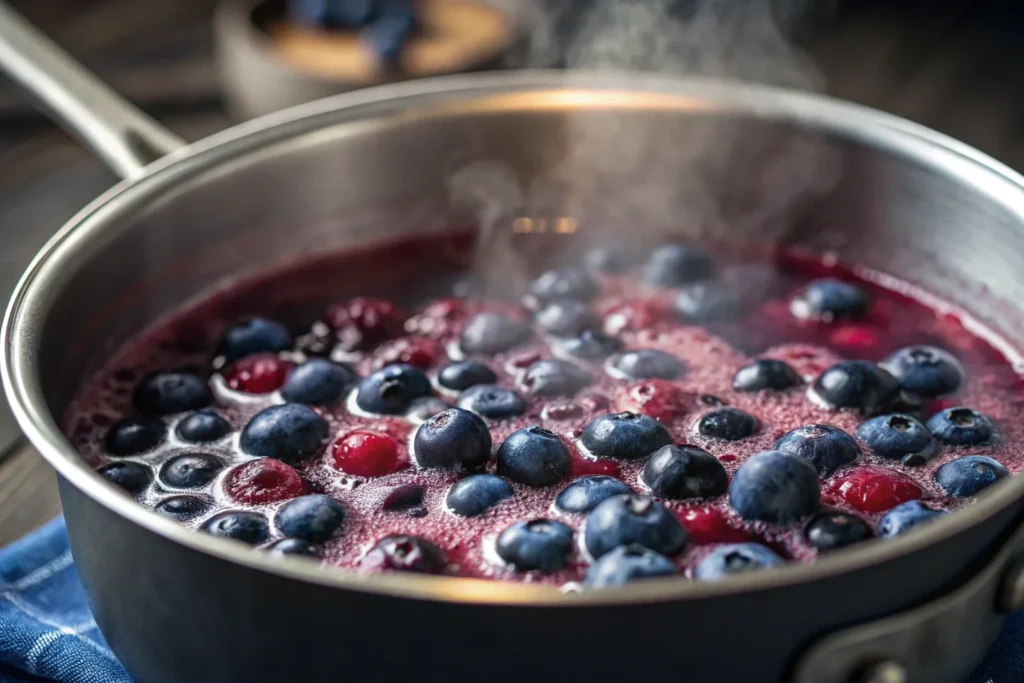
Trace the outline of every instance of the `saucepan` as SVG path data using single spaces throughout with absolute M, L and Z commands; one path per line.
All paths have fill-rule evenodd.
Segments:
M 771 242 L 821 252 L 898 276 L 967 309 L 1006 340 L 1024 340 L 1024 178 L 965 145 L 898 118 L 820 96 L 736 83 L 645 74 L 516 72 L 459 76 L 373 88 L 307 104 L 186 144 L 111 92 L 7 8 L 0 5 L 0 65 L 124 179 L 65 224 L 32 262 L 16 289 L 3 326 L 3 381 L 17 419 L 29 440 L 56 470 L 75 562 L 102 632 L 129 672 L 143 683 L 383 680 L 619 681 L 631 678 L 743 682 L 958 682 L 971 670 L 996 634 L 1006 613 L 1024 604 L 1024 478 L 1011 478 L 974 505 L 910 535 L 830 555 L 814 565 L 798 565 L 710 584 L 681 580 L 654 580 L 604 592 L 565 593 L 550 588 L 441 577 L 355 575 L 300 559 L 272 558 L 231 541 L 193 532 L 134 503 L 90 470 L 58 428 L 75 390 L 124 342 L 182 302 L 246 275 L 315 253 L 452 230 L 458 214 L 450 188 L 453 168 L 479 162 L 506 168 L 525 187 L 549 177 L 621 196 L 665 219 L 720 187 L 746 211 L 703 211 L 701 220 L 678 220 L 673 227 L 682 234 Z M 787 150 L 816 148 L 831 168 L 828 181 L 768 211 L 749 210 L 750 200 L 777 196 L 805 162 L 782 164 L 768 151 L 778 142 Z M 704 150 L 725 145 L 748 169 L 701 161 L 688 144 L 697 136 Z M 636 173 L 636 148 L 657 153 L 657 174 Z M 694 178 L 695 158 L 709 182 L 698 192 L 671 191 Z M 630 186 L 630 182 L 654 183 L 656 192 Z M 579 165 L 602 150 L 591 170 Z M 622 159 L 624 172 L 600 160 Z M 569 158 L 579 173 L 564 173 Z

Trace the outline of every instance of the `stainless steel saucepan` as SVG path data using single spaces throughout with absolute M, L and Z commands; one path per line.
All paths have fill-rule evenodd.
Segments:
M 119 494 L 82 461 L 57 426 L 77 387 L 121 344 L 175 306 L 229 280 L 308 255 L 451 228 L 451 169 L 478 160 L 508 168 L 524 187 L 554 175 L 571 186 L 565 160 L 623 157 L 623 169 L 599 162 L 578 177 L 610 199 L 648 197 L 663 217 L 726 184 L 730 198 L 768 198 L 785 191 L 792 168 L 766 153 L 776 142 L 825 150 L 834 173 L 828 185 L 780 214 L 709 212 L 716 220 L 680 221 L 677 230 L 835 251 L 838 257 L 893 273 L 966 308 L 1008 340 L 1024 338 L 1024 178 L 956 141 L 891 116 L 817 96 L 740 84 L 636 74 L 518 72 L 454 77 L 369 89 L 287 110 L 186 145 L 89 76 L 6 7 L 0 6 L 0 65 L 124 178 L 62 228 L 31 264 L 14 294 L 3 328 L 3 380 L 16 416 L 27 437 L 57 471 L 75 561 L 103 635 L 129 671 L 142 683 L 376 680 L 619 681 L 638 676 L 661 680 L 816 683 L 858 681 L 960 682 L 988 647 L 1006 613 L 1024 603 L 1024 478 L 1009 479 L 973 506 L 908 536 L 829 555 L 813 566 L 795 566 L 716 584 L 661 579 L 606 593 L 564 594 L 543 587 L 404 575 L 358 576 L 299 560 L 279 559 L 184 528 Z M 711 179 L 702 193 L 647 192 L 635 182 L 670 188 L 693 177 L 696 166 Z M 636 149 L 657 151 L 657 177 L 636 173 Z M 718 144 L 731 151 L 711 164 L 704 153 Z M 581 137 L 580 129 L 621 133 Z

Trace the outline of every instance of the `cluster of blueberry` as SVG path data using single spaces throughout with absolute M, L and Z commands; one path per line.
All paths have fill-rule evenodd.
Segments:
M 360 30 L 368 42 L 384 61 L 393 62 L 399 57 L 402 48 L 417 26 L 415 0 L 289 0 L 289 13 L 292 19 L 303 25 L 333 29 L 339 28 Z

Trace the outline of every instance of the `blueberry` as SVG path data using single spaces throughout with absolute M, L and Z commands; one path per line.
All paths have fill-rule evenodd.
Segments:
M 289 17 L 297 23 L 317 27 L 358 27 L 368 22 L 373 15 L 378 0 L 289 0 L 288 7 Z
M 440 574 L 447 566 L 447 558 L 443 550 L 432 542 L 422 537 L 401 534 L 387 536 L 378 541 L 367 555 L 368 562 L 382 569 L 432 574 Z
M 178 437 L 186 442 L 197 443 L 207 443 L 221 439 L 231 431 L 231 425 L 225 419 L 210 411 L 203 410 L 191 414 L 180 421 L 176 427 L 175 432 Z
M 820 491 L 817 472 L 812 464 L 800 456 L 784 451 L 766 451 L 754 455 L 741 466 L 734 475 L 728 489 L 731 506 L 745 519 L 781 523 L 790 523 L 814 513 L 820 501 Z
M 397 9 L 385 14 L 380 12 L 362 30 L 361 37 L 369 43 L 373 50 L 384 63 L 393 64 L 397 62 L 405 45 L 417 27 L 416 15 L 411 6 L 411 0 L 390 0 L 389 4 L 393 6 L 401 4 L 408 5 L 408 10 L 403 12 Z
M 406 364 L 393 364 L 374 372 L 360 382 L 356 396 L 356 403 L 361 409 L 370 413 L 386 415 L 399 415 L 404 413 L 414 399 L 430 395 L 432 391 L 431 383 L 424 373 L 416 367 Z
M 293 343 L 292 336 L 284 325 L 263 318 L 255 317 L 236 324 L 227 329 L 220 342 L 216 356 L 223 357 L 225 366 L 247 355 L 265 352 L 276 352 L 290 349 Z
M 257 545 L 267 540 L 270 532 L 267 519 L 261 513 L 239 510 L 229 510 L 212 516 L 202 524 L 201 530 L 214 536 L 234 539 L 252 545 Z
M 577 337 L 557 342 L 558 348 L 565 353 L 582 360 L 591 361 L 601 360 L 617 352 L 621 346 L 620 342 L 615 338 L 592 330 L 585 330 Z
M 269 407 L 256 414 L 243 429 L 239 443 L 241 450 L 248 455 L 274 458 L 287 462 L 293 462 L 312 455 L 318 451 L 329 433 L 329 427 L 325 419 L 305 405 L 287 403 Z
M 901 504 L 893 508 L 883 516 L 879 524 L 879 537 L 890 537 L 900 535 L 920 525 L 928 523 L 946 514 L 945 510 L 934 510 L 927 507 L 917 500 L 913 500 Z
M 964 369 L 954 356 L 943 350 L 932 346 L 919 345 L 902 348 L 885 359 L 879 364 L 899 380 L 904 391 L 926 398 L 933 398 L 953 393 L 958 390 L 964 379 Z
M 689 284 L 682 288 L 674 300 L 674 309 L 681 315 L 684 322 L 690 324 L 697 324 L 733 320 L 742 314 L 745 308 L 743 296 L 729 283 L 719 279 Z
M 969 497 L 977 494 L 1003 477 L 1009 476 L 1010 472 L 1004 465 L 990 457 L 978 455 L 970 455 L 953 460 L 945 464 L 938 469 L 935 476 L 937 482 L 948 495 L 955 497 Z
M 667 445 L 672 444 L 672 436 L 663 425 L 653 418 L 646 415 L 627 412 L 614 414 L 606 414 L 597 418 L 584 429 L 580 437 L 580 441 L 590 454 L 600 458 L 608 457 L 629 460 L 642 458 Z
M 651 349 L 642 349 L 622 353 L 612 361 L 611 366 L 617 373 L 628 379 L 673 379 L 682 375 L 685 370 L 684 364 L 676 357 L 663 351 Z
M 956 446 L 966 446 L 983 444 L 991 439 L 995 431 L 993 424 L 989 418 L 975 410 L 967 407 L 955 407 L 946 409 L 932 416 L 927 423 L 928 429 L 936 439 L 945 443 Z
M 319 556 L 316 548 L 309 543 L 303 540 L 295 538 L 287 538 L 276 541 L 266 549 L 273 554 L 284 555 L 294 555 L 312 557 Z
M 215 455 L 200 453 L 192 453 L 177 456 L 164 463 L 160 470 L 160 478 L 163 483 L 171 487 L 180 488 L 197 488 L 202 487 L 211 482 L 224 467 L 224 463 Z
M 556 507 L 561 511 L 575 513 L 589 512 L 604 500 L 612 496 L 631 492 L 630 488 L 623 482 L 613 477 L 604 475 L 583 476 L 573 482 L 559 493 L 555 502 Z
M 856 431 L 856 435 L 879 457 L 896 460 L 907 466 L 917 466 L 925 463 L 936 455 L 938 449 L 935 440 L 923 424 L 909 416 L 901 414 L 892 414 L 873 418 L 861 424 Z
M 474 361 L 461 361 L 449 365 L 442 369 L 438 376 L 438 382 L 442 387 L 452 390 L 461 391 L 477 385 L 486 384 L 493 384 L 497 379 L 496 375 L 487 365 Z
M 150 469 L 144 465 L 135 462 L 124 461 L 108 464 L 100 469 L 99 473 L 108 481 L 133 495 L 138 494 L 147 487 L 152 479 L 152 474 Z
M 345 509 L 339 502 L 326 495 L 315 494 L 298 497 L 288 502 L 279 509 L 274 519 L 277 529 L 286 536 L 313 543 L 321 543 L 330 538 L 341 526 L 345 517 Z
M 281 396 L 285 401 L 312 405 L 325 405 L 341 399 L 352 384 L 358 379 L 354 372 L 346 366 L 321 358 L 312 358 L 297 367 L 290 373 L 281 389 Z
M 400 485 L 392 489 L 388 492 L 381 505 L 382 509 L 389 511 L 400 510 L 408 510 L 412 508 L 421 509 L 425 492 L 423 486 L 409 483 Z
M 584 264 L 589 270 L 611 274 L 620 274 L 636 266 L 641 260 L 637 250 L 626 245 L 607 245 L 591 248 L 585 253 L 583 259 Z
M 557 337 L 573 337 L 587 330 L 599 327 L 600 322 L 598 316 L 582 302 L 571 300 L 564 300 L 549 303 L 536 314 L 535 319 L 538 326 L 546 332 Z
M 476 315 L 468 321 L 460 337 L 460 347 L 466 354 L 477 354 L 492 355 L 507 351 L 528 341 L 532 335 L 532 331 L 527 325 L 507 318 L 497 313 L 491 312 L 485 312 Z
M 564 300 L 588 301 L 596 296 L 599 290 L 597 283 L 586 270 L 574 268 L 563 268 L 546 271 L 530 285 L 530 293 L 539 301 L 543 303 Z
M 414 450 L 417 463 L 424 468 L 457 467 L 475 468 L 486 463 L 490 457 L 492 442 L 490 430 L 480 417 L 474 413 L 460 408 L 450 408 L 430 418 L 421 424 L 414 437 Z
M 809 520 L 804 530 L 804 534 L 809 543 L 821 553 L 856 543 L 871 538 L 874 534 L 870 525 L 862 519 L 852 514 L 836 511 L 819 513 Z
M 739 409 L 730 407 L 723 407 L 704 414 L 698 421 L 696 426 L 699 433 L 703 436 L 730 441 L 741 440 L 750 436 L 758 430 L 758 422 L 755 417 Z
M 886 411 L 895 405 L 901 394 L 899 381 L 887 371 L 868 361 L 860 360 L 840 361 L 827 369 L 818 377 L 813 386 L 813 395 L 832 409 L 851 408 L 856 409 L 865 415 L 871 415 Z
M 665 556 L 638 544 L 631 544 L 613 549 L 591 564 L 586 574 L 585 585 L 591 588 L 603 588 L 623 585 L 634 581 L 676 575 L 676 566 Z
M 829 476 L 839 469 L 858 461 L 862 454 L 860 447 L 854 438 L 841 429 L 828 425 L 812 424 L 799 427 L 787 433 L 777 440 L 775 444 L 776 450 L 792 453 L 812 463 L 822 477 Z
M 497 472 L 515 481 L 529 486 L 538 487 L 553 485 L 569 475 L 571 462 L 569 451 L 563 442 L 554 433 L 536 426 L 530 426 L 514 432 L 508 436 L 498 449 L 497 456 Z
M 159 415 L 166 415 L 204 408 L 213 402 L 213 396 L 206 382 L 194 374 L 183 372 L 159 372 L 144 377 L 136 387 L 133 396 L 134 403 L 142 412 Z
M 208 500 L 195 496 L 183 495 L 169 497 L 163 500 L 155 506 L 155 511 L 163 515 L 181 522 L 185 522 L 204 514 L 210 509 L 211 504 Z
M 499 557 L 518 571 L 539 570 L 545 572 L 557 571 L 565 567 L 573 546 L 573 530 L 561 522 L 544 519 L 516 522 L 501 532 L 497 539 L 495 548 Z
M 782 361 L 774 359 L 758 359 L 739 369 L 734 376 L 732 385 L 735 390 L 746 392 L 755 392 L 767 390 L 776 391 L 782 391 L 802 384 L 802 379 L 798 372 L 790 365 Z
M 641 479 L 650 489 L 652 494 L 658 497 L 674 499 L 711 498 L 725 493 L 728 486 L 728 476 L 722 464 L 711 454 L 697 447 L 668 445 L 663 447 L 654 453 L 642 471 Z
M 715 265 L 708 254 L 696 246 L 684 243 L 669 243 L 654 249 L 649 256 L 643 270 L 643 280 L 649 284 L 665 287 L 677 287 L 712 277 L 715 273 Z
M 599 558 L 617 547 L 635 543 L 665 555 L 670 555 L 681 551 L 687 543 L 687 533 L 678 520 L 667 508 L 649 498 L 632 494 L 622 494 L 607 499 L 597 505 L 587 517 L 584 538 L 585 547 L 593 558 Z
M 535 362 L 529 366 L 521 380 L 523 387 L 534 395 L 542 397 L 570 397 L 574 395 L 581 389 L 590 384 L 592 380 L 590 373 L 579 366 L 567 361 L 552 359 L 543 359 Z
M 491 419 L 500 419 L 522 415 L 526 409 L 526 401 L 513 390 L 493 385 L 477 385 L 465 391 L 459 396 L 458 403 L 459 407 L 469 410 L 483 417 Z
M 843 319 L 851 319 L 864 315 L 870 304 L 870 298 L 866 292 L 855 285 L 832 278 L 822 278 L 810 282 L 791 302 L 790 308 L 793 315 L 798 318 L 826 322 Z
M 108 431 L 105 438 L 105 448 L 108 454 L 115 456 L 123 456 L 139 454 L 151 450 L 163 442 L 166 431 L 164 423 L 159 418 L 144 416 L 130 416 L 114 424 Z
M 474 517 L 483 513 L 503 500 L 513 496 L 513 489 L 506 481 L 499 477 L 491 474 L 476 474 L 464 478 L 451 487 L 446 498 L 446 506 L 455 514 L 465 517 Z
M 739 543 L 720 546 L 703 558 L 694 570 L 694 577 L 699 580 L 710 581 L 718 581 L 733 575 L 749 571 L 776 567 L 783 564 L 783 560 L 769 548 L 757 543 Z

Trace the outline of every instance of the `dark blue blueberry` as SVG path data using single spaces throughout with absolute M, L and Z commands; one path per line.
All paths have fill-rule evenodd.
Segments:
M 501 532 L 496 541 L 496 551 L 499 557 L 518 571 L 539 570 L 545 572 L 557 571 L 565 567 L 573 546 L 573 530 L 561 522 L 543 519 L 516 522 Z
M 325 405 L 341 399 L 358 378 L 354 372 L 346 366 L 321 358 L 312 358 L 298 366 L 290 373 L 281 389 L 281 396 L 285 401 L 312 405 Z
M 874 536 L 871 526 L 864 520 L 854 515 L 839 511 L 821 512 L 809 520 L 804 530 L 805 536 L 809 543 L 820 552 L 825 552 L 859 542 L 870 538 Z
M 858 461 L 863 453 L 854 438 L 841 429 L 828 425 L 812 424 L 802 426 L 787 433 L 776 441 L 774 449 L 792 453 L 812 463 L 822 477 L 829 476 L 839 469 Z
M 585 330 L 577 337 L 557 342 L 558 347 L 565 353 L 582 360 L 593 361 L 604 359 L 619 350 L 621 344 L 616 338 L 591 330 Z
M 223 461 L 215 455 L 200 453 L 191 453 L 177 456 L 164 463 L 160 470 L 160 480 L 168 486 L 176 488 L 197 488 L 202 487 L 211 482 L 224 467 Z
M 660 246 L 652 251 L 643 270 L 643 280 L 649 284 L 665 287 L 677 287 L 712 277 L 716 271 L 714 263 L 708 254 L 694 245 L 683 243 L 671 243 Z
M 745 519 L 781 523 L 791 523 L 813 514 L 817 509 L 820 499 L 820 490 L 817 471 L 811 463 L 798 455 L 783 451 L 766 451 L 754 455 L 741 466 L 734 475 L 728 489 L 731 506 Z
M 540 487 L 552 485 L 569 475 L 571 462 L 568 449 L 558 436 L 551 432 L 536 426 L 530 426 L 514 432 L 507 437 L 498 449 L 497 456 L 497 472 L 513 480 L 529 486 Z
M 528 367 L 521 380 L 523 388 L 536 396 L 545 397 L 571 397 L 592 382 L 592 378 L 589 372 L 576 364 L 566 361 L 554 359 L 543 359 L 535 362 Z
M 588 569 L 585 579 L 585 585 L 590 588 L 604 588 L 624 585 L 634 581 L 675 575 L 677 571 L 673 562 L 663 555 L 638 544 L 617 547 L 595 561 Z
M 417 28 L 417 19 L 412 0 L 378 0 L 380 6 L 376 16 L 362 29 L 361 36 L 369 44 L 384 63 L 393 64 L 397 62 L 403 49 Z
M 345 517 L 345 509 L 339 502 L 325 495 L 313 494 L 293 499 L 279 509 L 274 520 L 278 530 L 286 536 L 303 540 L 312 543 L 320 543 L 329 539 L 341 526 Z
M 444 468 L 457 467 L 474 468 L 485 464 L 490 458 L 492 442 L 490 430 L 480 417 L 471 411 L 458 408 L 451 408 L 429 418 L 420 425 L 414 437 L 414 449 L 416 461 L 423 468 Z
M 642 259 L 638 250 L 627 245 L 610 245 L 591 248 L 585 254 L 583 260 L 586 267 L 590 270 L 610 274 L 620 274 L 632 268 L 640 263 Z
M 850 408 L 855 409 L 865 415 L 874 415 L 892 408 L 900 398 L 901 391 L 899 381 L 887 371 L 868 361 L 860 360 L 840 361 L 827 369 L 818 377 L 813 386 L 814 395 L 832 409 Z
M 660 422 L 646 415 L 627 412 L 612 414 L 606 414 L 597 418 L 586 427 L 580 437 L 580 441 L 590 454 L 600 458 L 614 458 L 628 460 L 643 458 L 663 447 L 672 443 L 672 436 Z
M 932 416 L 927 423 L 927 427 L 935 438 L 945 443 L 956 446 L 965 446 L 982 444 L 990 440 L 996 431 L 990 418 L 969 407 L 956 407 L 946 409 Z
M 755 543 L 738 543 L 720 546 L 703 558 L 694 570 L 694 577 L 699 580 L 708 581 L 718 581 L 733 575 L 749 571 L 776 567 L 783 564 L 783 560 L 775 553 L 765 546 Z
M 171 496 L 163 500 L 155 506 L 155 511 L 163 515 L 182 522 L 188 521 L 206 513 L 212 505 L 209 500 L 195 496 L 187 495 Z
M 739 409 L 730 407 L 723 407 L 704 414 L 697 422 L 697 430 L 703 436 L 731 441 L 741 440 L 750 436 L 758 430 L 758 422 L 755 417 Z
M 643 349 L 624 352 L 613 360 L 611 365 L 616 372 L 629 379 L 673 379 L 682 375 L 685 370 L 684 364 L 676 357 L 663 351 L 651 349 Z
M 134 404 L 143 412 L 159 415 L 166 415 L 204 408 L 213 402 L 213 396 L 206 381 L 191 373 L 179 372 L 162 372 L 149 375 L 142 379 L 135 389 L 133 396 Z
M 152 479 L 152 474 L 150 469 L 144 465 L 129 461 L 109 463 L 98 471 L 105 479 L 133 495 L 138 494 L 148 486 Z
M 879 524 L 879 537 L 890 537 L 900 535 L 920 525 L 928 523 L 946 514 L 945 510 L 934 510 L 927 507 L 917 500 L 912 500 L 896 506 L 884 515 Z
M 870 305 L 870 296 L 858 286 L 833 278 L 822 278 L 810 282 L 791 302 L 791 311 L 796 318 L 826 322 L 843 319 L 852 319 L 863 315 Z
M 976 495 L 984 489 L 1010 474 L 1009 470 L 1002 464 L 990 457 L 978 455 L 969 455 L 951 461 L 941 466 L 937 471 L 935 477 L 937 482 L 948 495 L 955 497 L 968 497 Z
M 252 545 L 257 545 L 267 540 L 270 532 L 268 522 L 265 516 L 257 512 L 238 510 L 229 510 L 212 516 L 202 524 L 201 530 L 214 536 L 234 539 Z
M 466 517 L 474 517 L 483 513 L 503 500 L 512 497 L 514 492 L 510 484 L 500 477 L 490 474 L 475 474 L 462 479 L 452 486 L 446 498 L 446 506 L 455 514 Z
M 420 508 L 423 502 L 425 492 L 424 487 L 418 484 L 409 483 L 400 485 L 390 490 L 384 499 L 381 505 L 382 509 L 390 511 L 397 510 L 407 510 L 411 508 Z
M 712 498 L 726 492 L 728 485 L 728 476 L 722 464 L 711 454 L 697 447 L 668 445 L 663 447 L 654 453 L 642 471 L 641 478 L 654 496 L 672 499 Z
M 506 351 L 524 343 L 532 337 L 532 331 L 530 327 L 520 322 L 515 321 L 493 312 L 485 312 L 476 315 L 467 323 L 460 336 L 460 347 L 466 354 L 475 354 L 492 355 Z
M 622 494 L 607 499 L 597 505 L 587 518 L 584 539 L 585 546 L 592 558 L 598 558 L 618 547 L 633 544 L 639 544 L 664 555 L 671 555 L 683 550 L 688 540 L 687 533 L 678 520 L 667 508 L 649 498 L 632 494 Z
M 274 458 L 287 462 L 294 462 L 318 452 L 329 433 L 329 427 L 326 420 L 307 406 L 299 404 L 286 403 L 269 407 L 256 414 L 243 429 L 239 442 L 241 450 L 248 455 Z
M 360 382 L 356 396 L 356 403 L 360 409 L 370 413 L 386 415 L 400 415 L 406 411 L 414 399 L 432 394 L 432 387 L 430 381 L 422 371 L 412 365 L 404 364 L 392 364 L 374 372 Z
M 917 466 L 925 463 L 935 456 L 938 450 L 936 442 L 925 426 L 910 416 L 899 414 L 893 414 L 873 418 L 861 424 L 856 431 L 857 437 L 861 439 L 875 455 L 889 459 L 898 460 L 903 464 L 909 466 Z
M 692 283 L 683 287 L 674 300 L 674 308 L 681 315 L 684 322 L 690 324 L 696 324 L 725 321 L 734 319 L 741 315 L 745 308 L 745 302 L 740 292 L 730 283 L 720 280 L 711 280 L 703 282 Z
M 557 337 L 573 337 L 582 333 L 583 331 L 599 327 L 600 321 L 597 315 L 582 302 L 571 300 L 554 301 L 545 306 L 536 314 L 535 319 L 538 326 L 546 332 Z
M 775 359 L 758 359 L 739 369 L 734 376 L 732 384 L 734 389 L 745 392 L 756 392 L 765 390 L 782 391 L 802 384 L 802 378 L 794 368 L 785 362 Z
M 151 450 L 164 441 L 166 430 L 165 425 L 159 418 L 144 416 L 130 416 L 114 424 L 108 431 L 105 438 L 105 448 L 107 453 L 114 456 L 123 456 L 139 454 Z
M 599 290 L 598 284 L 586 270 L 574 268 L 562 268 L 547 271 L 535 280 L 530 287 L 531 294 L 540 302 L 544 303 L 562 300 L 588 301 L 596 296 Z
M 451 407 L 440 398 L 432 396 L 426 396 L 415 399 L 410 403 L 405 415 L 406 419 L 416 424 L 421 423 L 433 416 Z
M 921 397 L 932 398 L 953 393 L 958 390 L 964 379 L 964 369 L 954 356 L 943 350 L 935 347 L 922 345 L 902 348 L 885 359 L 879 364 L 899 380 L 904 391 Z
M 500 419 L 522 415 L 526 409 L 526 401 L 514 391 L 510 389 L 493 385 L 477 385 L 465 391 L 459 396 L 458 406 L 489 419 Z
M 297 23 L 308 26 L 332 28 L 349 28 L 362 26 L 370 20 L 374 13 L 375 7 L 380 0 L 289 0 L 288 7 L 289 17 Z
M 452 390 L 461 391 L 476 385 L 487 384 L 493 384 L 497 379 L 496 375 L 488 366 L 478 362 L 467 360 L 453 363 L 442 369 L 438 376 L 438 382 L 442 387 Z
M 292 336 L 284 325 L 263 318 L 255 317 L 244 321 L 228 328 L 221 340 L 216 356 L 223 357 L 225 366 L 245 356 L 265 352 L 276 352 L 291 349 L 293 342 Z
M 401 534 L 387 536 L 379 540 L 367 554 L 364 562 L 371 566 L 387 570 L 431 574 L 441 574 L 447 566 L 447 557 L 443 550 L 431 541 L 421 537 Z
M 176 435 L 183 440 L 192 443 L 207 443 L 221 439 L 231 431 L 231 425 L 225 419 L 210 411 L 202 410 L 187 416 L 178 423 L 175 430 Z
M 630 488 L 620 480 L 610 476 L 603 475 L 583 476 L 574 481 L 559 493 L 555 502 L 556 507 L 564 512 L 579 513 L 590 511 L 604 500 L 615 495 L 631 493 Z
M 273 554 L 284 555 L 294 555 L 312 557 L 319 556 L 315 547 L 306 541 L 295 538 L 287 538 L 276 541 L 266 549 Z

